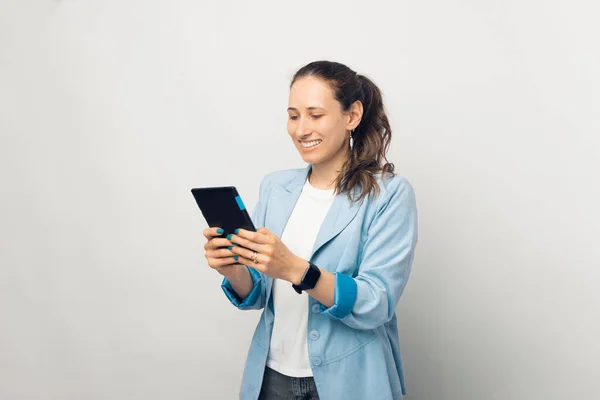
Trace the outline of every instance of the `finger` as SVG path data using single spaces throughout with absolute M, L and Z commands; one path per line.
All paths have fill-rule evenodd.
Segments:
M 203 234 L 207 240 L 209 240 L 216 236 L 218 236 L 224 233 L 223 229 L 222 229 L 218 227 L 210 227 L 205 229 L 204 228 Z
M 268 235 L 272 235 L 272 232 L 265 227 L 261 227 L 257 229 L 257 232 L 264 234 L 268 236 Z
M 253 255 L 256 252 L 240 246 L 233 246 L 232 250 L 230 251 L 235 255 L 233 256 L 237 255 L 245 258 L 251 260 Z M 264 254 L 259 254 L 261 253 L 257 252 L 257 256 L 256 258 L 258 263 L 264 262 L 266 261 L 264 258 Z
M 267 233 L 271 233 L 268 230 L 264 233 L 259 232 L 255 232 L 243 229 L 238 229 L 238 234 L 233 236 L 238 236 L 251 241 L 255 243 L 262 244 L 267 244 L 271 243 L 271 239 Z M 259 228 L 259 230 L 261 229 L 263 228 Z
M 215 250 L 207 251 L 207 257 L 215 259 L 219 259 L 236 256 L 236 254 L 232 252 L 232 250 L 228 248 L 220 248 Z M 233 248 L 235 247 L 231 246 L 229 247 Z
M 243 232 L 240 230 L 241 235 L 239 234 L 232 234 L 229 236 L 229 240 L 240 246 L 259 252 L 265 252 L 265 248 L 269 245 L 274 243 L 274 240 L 270 237 L 259 233 L 248 231 Z M 245 237 L 240 236 L 244 234 Z
M 207 248 L 212 250 L 225 247 L 233 246 L 233 243 L 225 238 L 212 238 L 207 244 Z
M 230 239 L 228 239 L 232 242 L 236 244 L 236 247 L 240 246 L 254 251 L 260 252 L 262 249 L 262 245 L 241 237 L 237 235 L 233 234 L 232 234 Z
M 257 270 L 264 273 L 266 272 L 266 269 L 264 265 L 259 263 L 255 263 L 250 259 L 246 258 L 242 256 L 237 256 L 237 262 Z
M 214 269 L 217 269 L 222 267 L 225 266 L 237 263 L 239 263 L 240 262 L 233 257 L 228 257 L 226 258 L 213 258 L 209 259 L 209 266 Z

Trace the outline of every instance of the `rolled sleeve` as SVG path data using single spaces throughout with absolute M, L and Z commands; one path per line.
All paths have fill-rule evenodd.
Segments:
M 335 274 L 334 297 L 334 304 L 328 308 L 322 304 L 320 305 L 321 313 L 328 316 L 333 319 L 339 320 L 342 319 L 351 312 L 357 297 L 357 283 L 353 278 L 347 275 L 336 272 Z
M 380 203 L 375 217 L 369 227 L 367 238 L 363 247 L 358 271 L 355 277 L 340 274 L 336 274 L 336 282 L 334 291 L 335 303 L 330 309 L 321 308 L 325 314 L 355 329 L 367 330 L 376 328 L 391 320 L 409 277 L 417 241 L 417 210 L 413 188 L 406 179 L 398 176 Z
M 232 304 L 238 308 L 243 310 L 250 309 L 260 309 L 261 307 L 258 301 L 261 297 L 263 279 L 259 272 L 252 268 L 246 266 L 250 274 L 253 283 L 253 287 L 248 295 L 243 299 L 235 292 L 231 285 L 230 281 L 226 278 L 223 279 L 221 286 L 225 294 Z

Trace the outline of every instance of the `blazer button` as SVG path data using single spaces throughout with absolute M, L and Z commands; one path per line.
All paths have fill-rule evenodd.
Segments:
M 320 304 L 313 304 L 311 308 L 313 313 L 317 314 L 318 313 L 320 312 Z
M 309 335 L 312 340 L 318 340 L 320 336 L 320 333 L 318 331 L 314 330 L 310 332 Z
M 317 366 L 321 364 L 322 362 L 321 358 L 319 357 L 313 357 L 312 360 L 313 365 Z

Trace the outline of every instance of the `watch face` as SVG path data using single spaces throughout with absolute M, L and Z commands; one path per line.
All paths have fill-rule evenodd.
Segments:
M 301 286 L 305 286 L 302 288 L 305 290 L 314 288 L 321 274 L 319 269 L 314 264 L 310 263 L 310 265 L 307 271 L 306 272 L 305 277 L 302 282 Z
M 313 264 L 309 262 L 309 266 L 304 275 L 303 279 L 299 285 L 292 284 L 292 286 L 297 293 L 301 294 L 302 290 L 306 290 L 313 289 L 316 285 L 317 282 L 320 277 L 321 273 L 318 267 Z

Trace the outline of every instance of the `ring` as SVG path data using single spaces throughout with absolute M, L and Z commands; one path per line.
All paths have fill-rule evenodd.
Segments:
M 254 251 L 251 258 L 252 262 L 256 264 L 258 263 L 257 258 L 257 253 L 258 252 Z

